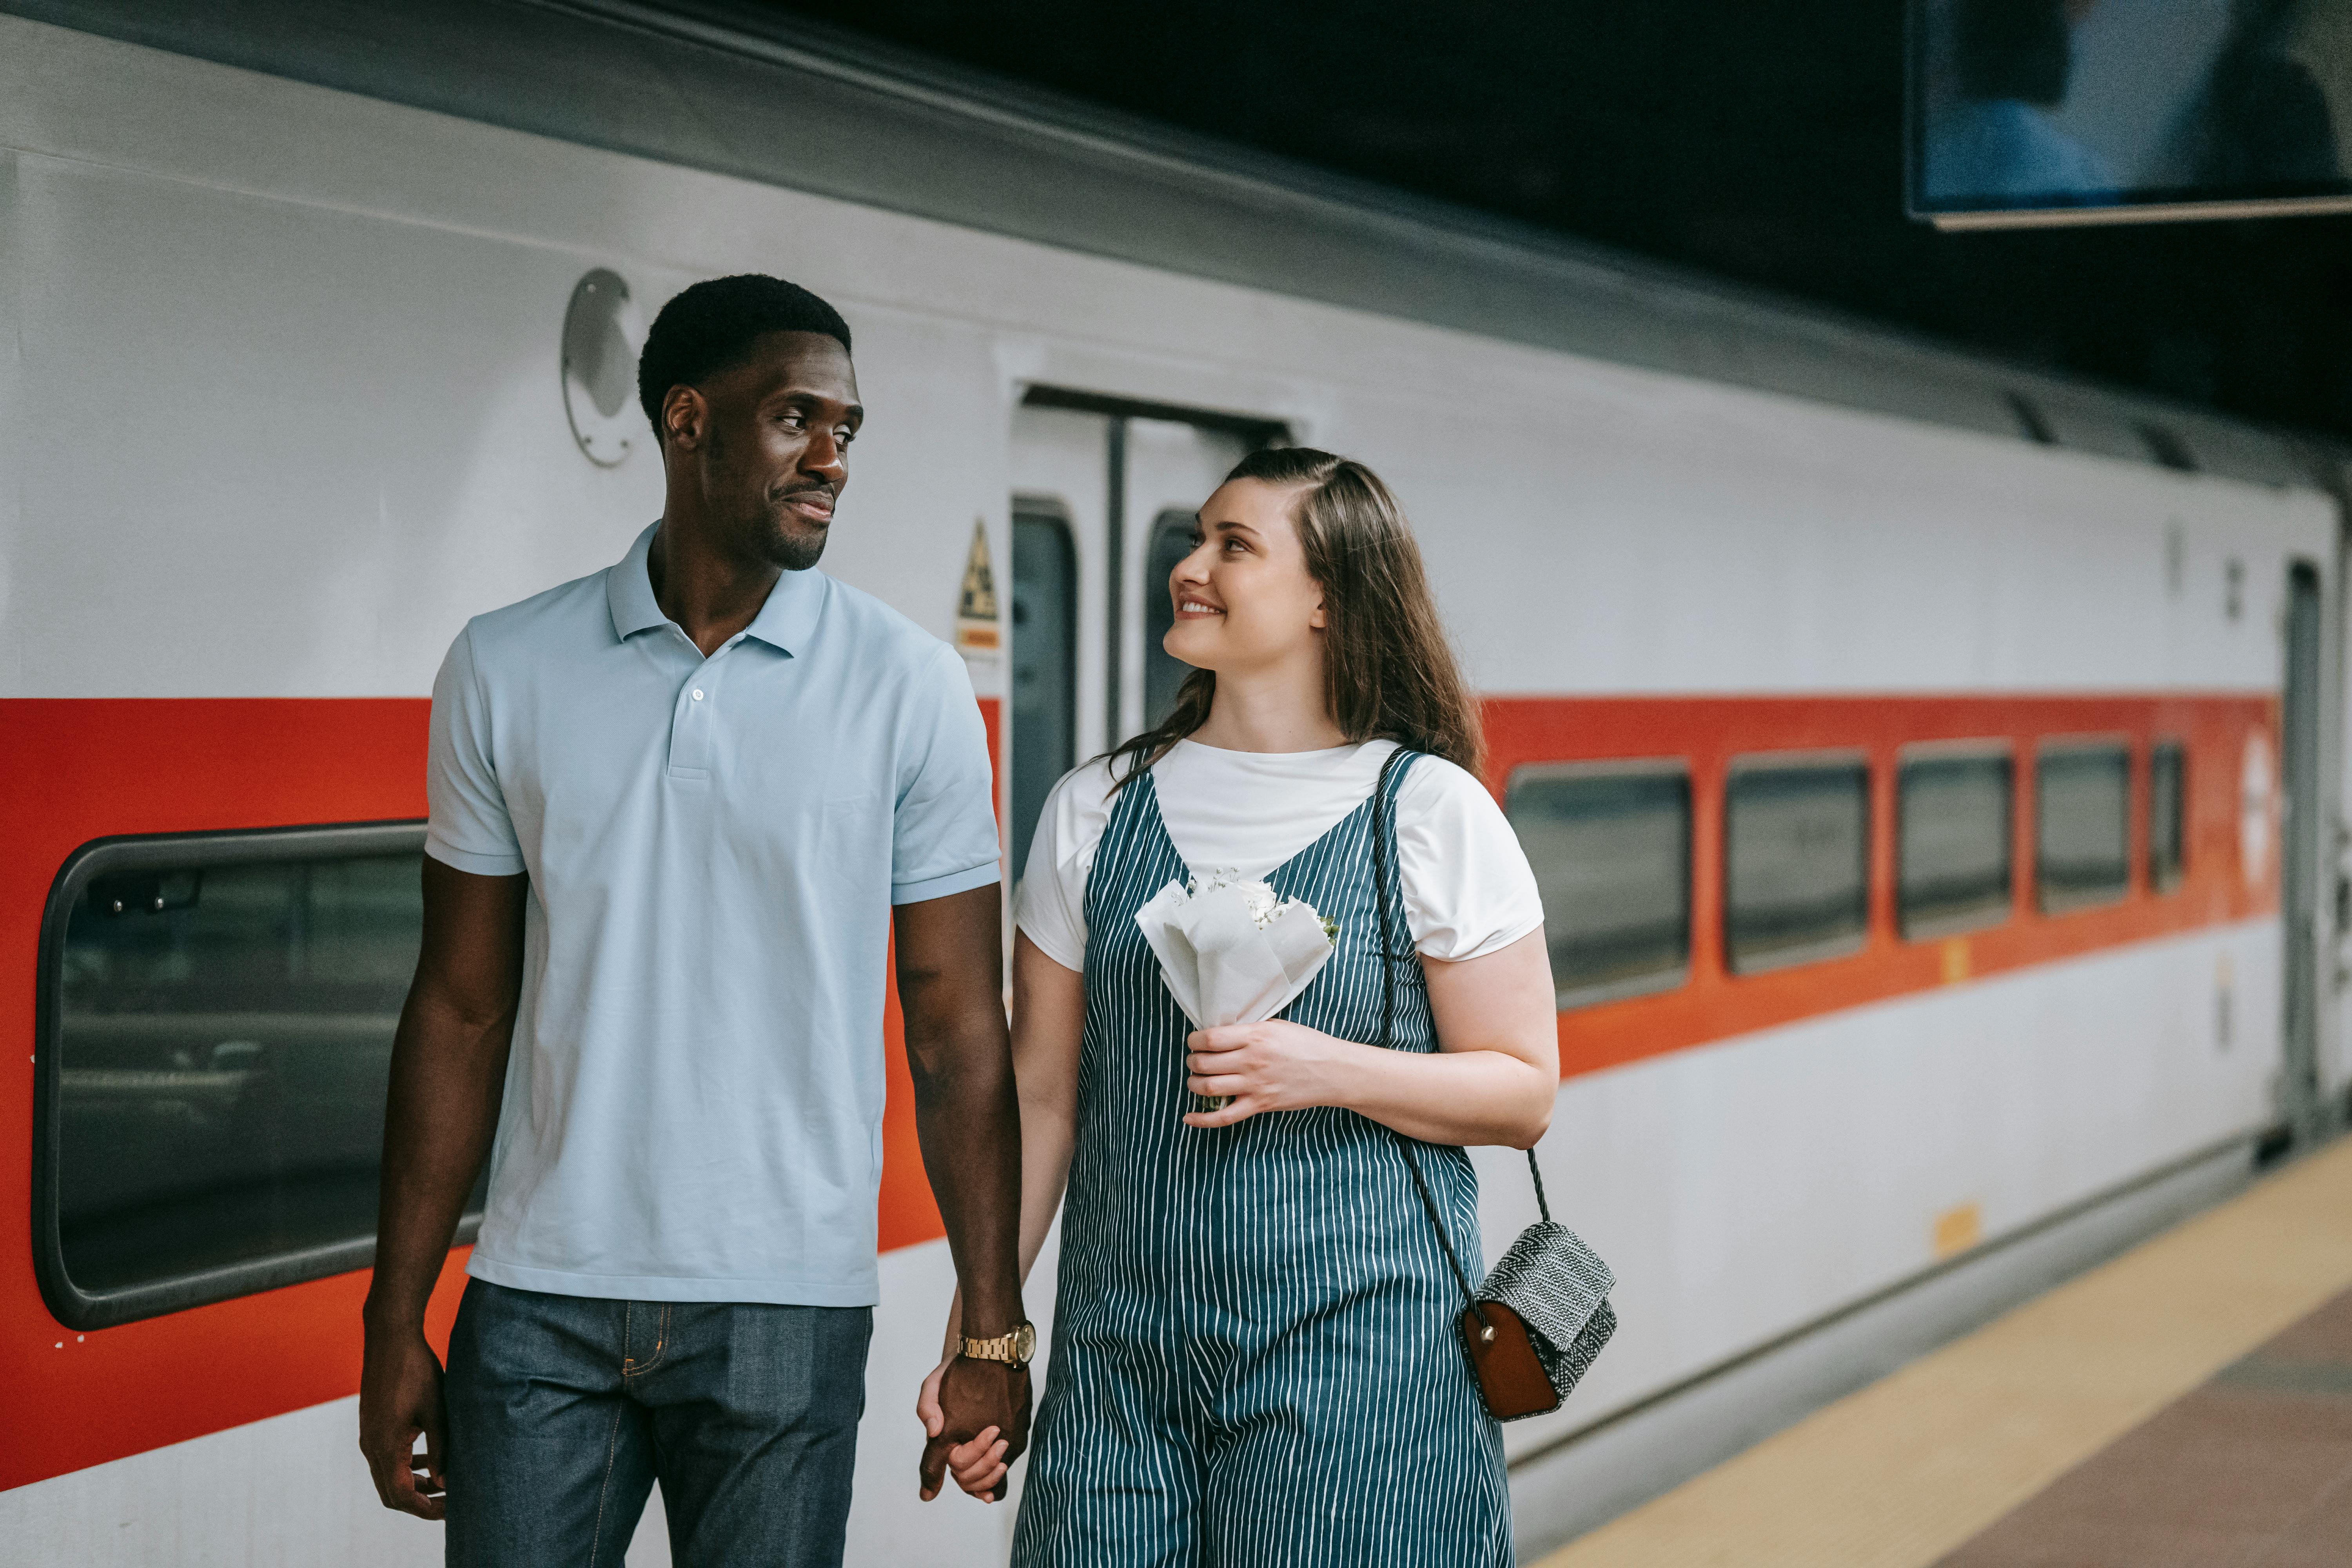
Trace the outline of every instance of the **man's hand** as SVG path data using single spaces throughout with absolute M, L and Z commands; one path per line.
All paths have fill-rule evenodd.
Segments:
M 1031 1409 L 1030 1380 L 1026 1369 L 1002 1363 L 958 1356 L 948 1360 L 935 1373 L 937 1397 L 935 1409 L 928 1400 L 919 1402 L 929 1436 L 920 1462 L 920 1496 L 927 1501 L 938 1495 L 950 1464 L 961 1487 L 988 1501 L 1003 1500 L 1009 1468 L 1026 1447 Z M 926 1395 L 934 1385 L 927 1379 Z
M 437 1521 L 445 1515 L 443 1465 L 444 1445 L 443 1367 L 420 1331 L 394 1334 L 369 1333 L 363 1363 L 360 1411 L 360 1445 L 384 1507 Z M 422 1458 L 415 1454 L 415 1439 L 422 1434 L 426 1447 Z
M 527 883 L 524 876 L 484 877 L 457 870 L 427 855 L 423 863 L 423 936 L 417 969 L 396 1031 L 389 1079 L 374 1268 L 362 1318 L 365 1331 L 360 1413 L 361 1446 L 383 1506 L 429 1520 L 443 1519 L 443 1368 L 423 1334 L 427 1301 L 445 1269 L 455 1227 L 494 1137 L 519 992 Z M 420 1433 L 427 1443 L 421 1489 L 412 1448 Z
M 898 984 L 924 1168 L 939 1205 L 959 1280 L 959 1323 L 997 1333 L 1026 1320 L 1021 1304 L 1022 1129 L 1003 991 L 1000 889 L 992 885 L 897 907 L 894 916 Z M 992 1426 L 999 1435 L 980 1446 L 982 1453 L 1002 1443 L 1006 1466 L 1026 1447 L 1030 1398 L 1027 1371 L 1001 1363 L 956 1358 L 940 1374 L 938 1430 L 931 1429 L 920 1468 L 922 1496 L 937 1494 L 951 1450 L 971 1445 Z M 1001 1474 L 989 1491 L 1003 1496 Z

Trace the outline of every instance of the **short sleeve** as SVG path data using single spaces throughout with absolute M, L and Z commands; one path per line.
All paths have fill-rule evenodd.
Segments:
M 499 877 L 520 874 L 527 869 L 496 769 L 488 702 L 474 658 L 471 626 L 455 640 L 435 680 L 429 720 L 426 852 L 453 868 L 481 876 Z
M 1465 770 L 1436 757 L 1416 759 L 1398 790 L 1396 822 L 1400 880 L 1416 950 L 1428 958 L 1460 962 L 1497 952 L 1542 926 L 1543 910 L 1535 876 L 1507 820 L 1482 784 Z
M 1028 859 L 1015 895 L 1014 923 L 1048 958 L 1072 971 L 1082 971 L 1087 933 L 1083 902 L 1094 856 L 1107 826 L 1111 800 L 1108 764 L 1097 761 L 1067 773 L 1050 793 L 1033 836 Z
M 962 664 L 951 649 L 940 643 L 908 707 L 893 820 L 892 903 L 919 903 L 1001 881 L 1001 848 L 994 808 L 994 784 L 984 724 Z

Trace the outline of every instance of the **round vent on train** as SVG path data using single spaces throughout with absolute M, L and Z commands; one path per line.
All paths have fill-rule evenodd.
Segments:
M 644 321 L 625 280 L 612 269 L 599 268 L 587 272 L 574 287 L 566 313 L 562 341 L 562 379 L 565 409 L 576 442 L 592 462 L 607 468 L 622 463 L 646 431 L 635 400 L 635 370 L 645 334 Z

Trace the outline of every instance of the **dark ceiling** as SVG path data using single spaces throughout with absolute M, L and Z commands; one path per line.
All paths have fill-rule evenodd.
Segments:
M 1087 0 L 870 0 L 846 12 L 798 0 L 769 0 L 779 9 L 1144 116 L 1927 331 L 2010 358 L 2155 390 L 2268 422 L 2352 435 L 2352 218 L 2323 217 L 1943 237 L 1903 214 L 1903 6 L 1895 0 L 1189 0 L 1145 5 Z

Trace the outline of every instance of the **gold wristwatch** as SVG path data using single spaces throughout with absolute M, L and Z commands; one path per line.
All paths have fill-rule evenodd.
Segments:
M 1024 1321 L 1006 1334 L 988 1339 L 977 1339 L 968 1336 L 961 1336 L 959 1354 L 962 1357 L 1003 1363 L 1017 1367 L 1025 1367 L 1034 1356 L 1036 1340 L 1034 1325 Z

